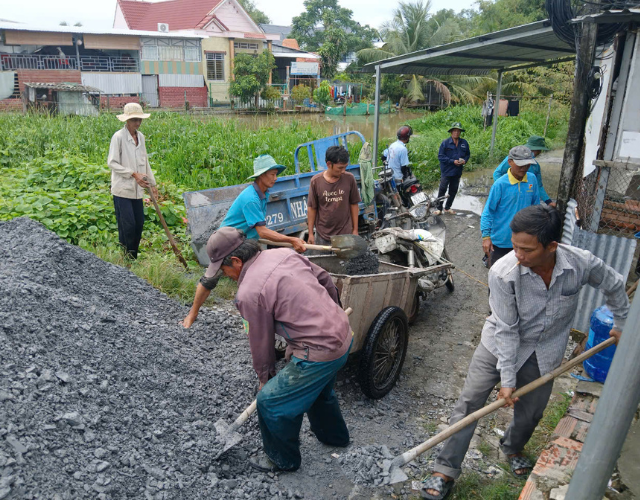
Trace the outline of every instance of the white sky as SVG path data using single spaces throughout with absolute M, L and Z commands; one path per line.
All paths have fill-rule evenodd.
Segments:
M 112 26 L 116 0 L 0 0 L 0 18 L 40 26 L 56 26 L 62 21 L 66 21 L 71 25 L 78 21 L 88 28 L 108 28 Z M 341 0 L 340 5 L 354 11 L 354 20 L 377 28 L 390 17 L 396 3 L 385 0 Z M 255 0 L 256 5 L 269 16 L 274 24 L 287 25 L 291 23 L 291 18 L 300 14 L 304 9 L 303 0 L 286 0 L 287 9 L 283 8 L 283 0 Z M 432 12 L 445 8 L 449 8 L 459 11 L 465 8 L 470 8 L 476 3 L 470 0 L 432 0 Z

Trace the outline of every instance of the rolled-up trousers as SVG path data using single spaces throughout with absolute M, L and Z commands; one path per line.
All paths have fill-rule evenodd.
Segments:
M 144 220 L 144 208 L 142 199 L 132 199 L 115 196 L 113 196 L 116 219 L 118 227 L 119 241 L 124 248 L 126 252 L 131 258 L 136 259 L 143 230 Z
M 473 355 L 463 389 L 450 418 L 450 426 L 483 407 L 492 390 L 500 380 L 500 372 L 496 367 L 498 359 L 481 343 Z M 532 435 L 539 421 L 542 417 L 552 391 L 553 380 L 537 389 L 521 397 L 514 407 L 514 416 L 500 442 L 503 453 L 507 455 L 520 453 Z M 445 441 L 443 449 L 439 453 L 434 466 L 434 471 L 456 479 L 460 476 L 462 463 L 478 422 L 474 422 Z M 528 359 L 517 373 L 517 389 L 541 377 L 535 352 Z
M 308 415 L 312 431 L 322 443 L 332 446 L 346 447 L 349 442 L 349 433 L 341 413 L 334 387 L 337 372 L 347 362 L 348 352 L 342 357 L 330 362 L 311 362 L 292 357 L 290 362 L 262 388 L 257 397 L 257 412 L 265 453 L 282 470 L 297 470 L 301 463 L 299 435 L 304 413 Z

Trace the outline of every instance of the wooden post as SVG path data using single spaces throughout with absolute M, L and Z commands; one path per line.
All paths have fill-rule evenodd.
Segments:
M 582 174 L 579 168 L 584 142 L 584 133 L 590 110 L 590 104 L 587 91 L 590 84 L 588 76 L 594 61 L 596 47 L 597 29 L 598 25 L 594 23 L 584 23 L 575 27 L 580 32 L 577 38 L 579 44 L 576 59 L 576 65 L 571 108 L 570 113 L 569 124 L 564 153 L 557 198 L 557 208 L 563 217 L 569 200 L 575 193 L 576 181 Z M 587 14 L 591 13 L 599 7 L 595 5 L 589 5 Z
M 267 43 L 268 49 L 271 54 L 272 52 L 272 41 L 269 40 Z M 272 83 L 272 68 L 269 73 L 269 77 L 268 84 L 271 85 Z
M 230 37 L 229 42 L 230 66 L 230 80 L 233 81 L 235 80 L 234 71 L 234 62 L 235 54 L 234 43 L 235 39 Z
M 493 157 L 493 154 L 497 129 L 497 125 L 499 113 L 502 85 L 503 72 L 499 70 L 498 75 L 498 81 L 496 99 L 494 107 L 493 116 L 492 130 L 492 134 L 490 146 L 490 157 Z
M 546 121 L 544 129 L 543 137 L 546 138 L 546 134 L 547 132 L 550 115 L 551 107 L 553 98 L 553 94 L 552 93 L 549 99 L 548 111 L 546 119 Z

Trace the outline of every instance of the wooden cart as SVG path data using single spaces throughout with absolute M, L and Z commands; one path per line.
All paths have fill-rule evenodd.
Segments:
M 352 276 L 344 274 L 344 262 L 334 256 L 317 256 L 310 258 L 313 262 L 329 272 L 339 291 L 341 301 L 344 308 L 351 307 L 353 311 L 349 318 L 354 337 L 351 353 L 360 352 L 359 371 L 359 381 L 365 395 L 378 400 L 390 391 L 399 377 L 406 354 L 408 342 L 408 318 L 414 316 L 419 304 L 417 290 L 419 278 L 451 268 L 451 264 L 444 264 L 422 269 L 405 267 L 387 262 L 380 262 L 379 274 Z

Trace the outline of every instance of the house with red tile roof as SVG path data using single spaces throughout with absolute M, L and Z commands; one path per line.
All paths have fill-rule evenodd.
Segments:
M 117 0 L 113 28 L 164 32 L 173 34 L 182 33 L 201 36 L 201 68 L 212 104 L 230 101 L 228 91 L 233 72 L 233 61 L 236 54 L 242 52 L 256 54 L 265 49 L 272 50 L 272 41 L 279 41 L 279 35 L 265 33 L 263 29 L 253 21 L 237 0 L 171 0 L 156 2 L 125 0 Z M 172 55 L 171 40 L 164 42 L 160 39 L 150 40 L 148 48 L 142 47 L 141 59 L 151 58 L 154 65 L 158 61 L 162 66 L 165 61 L 161 59 Z M 157 49 L 152 48 L 154 42 Z

